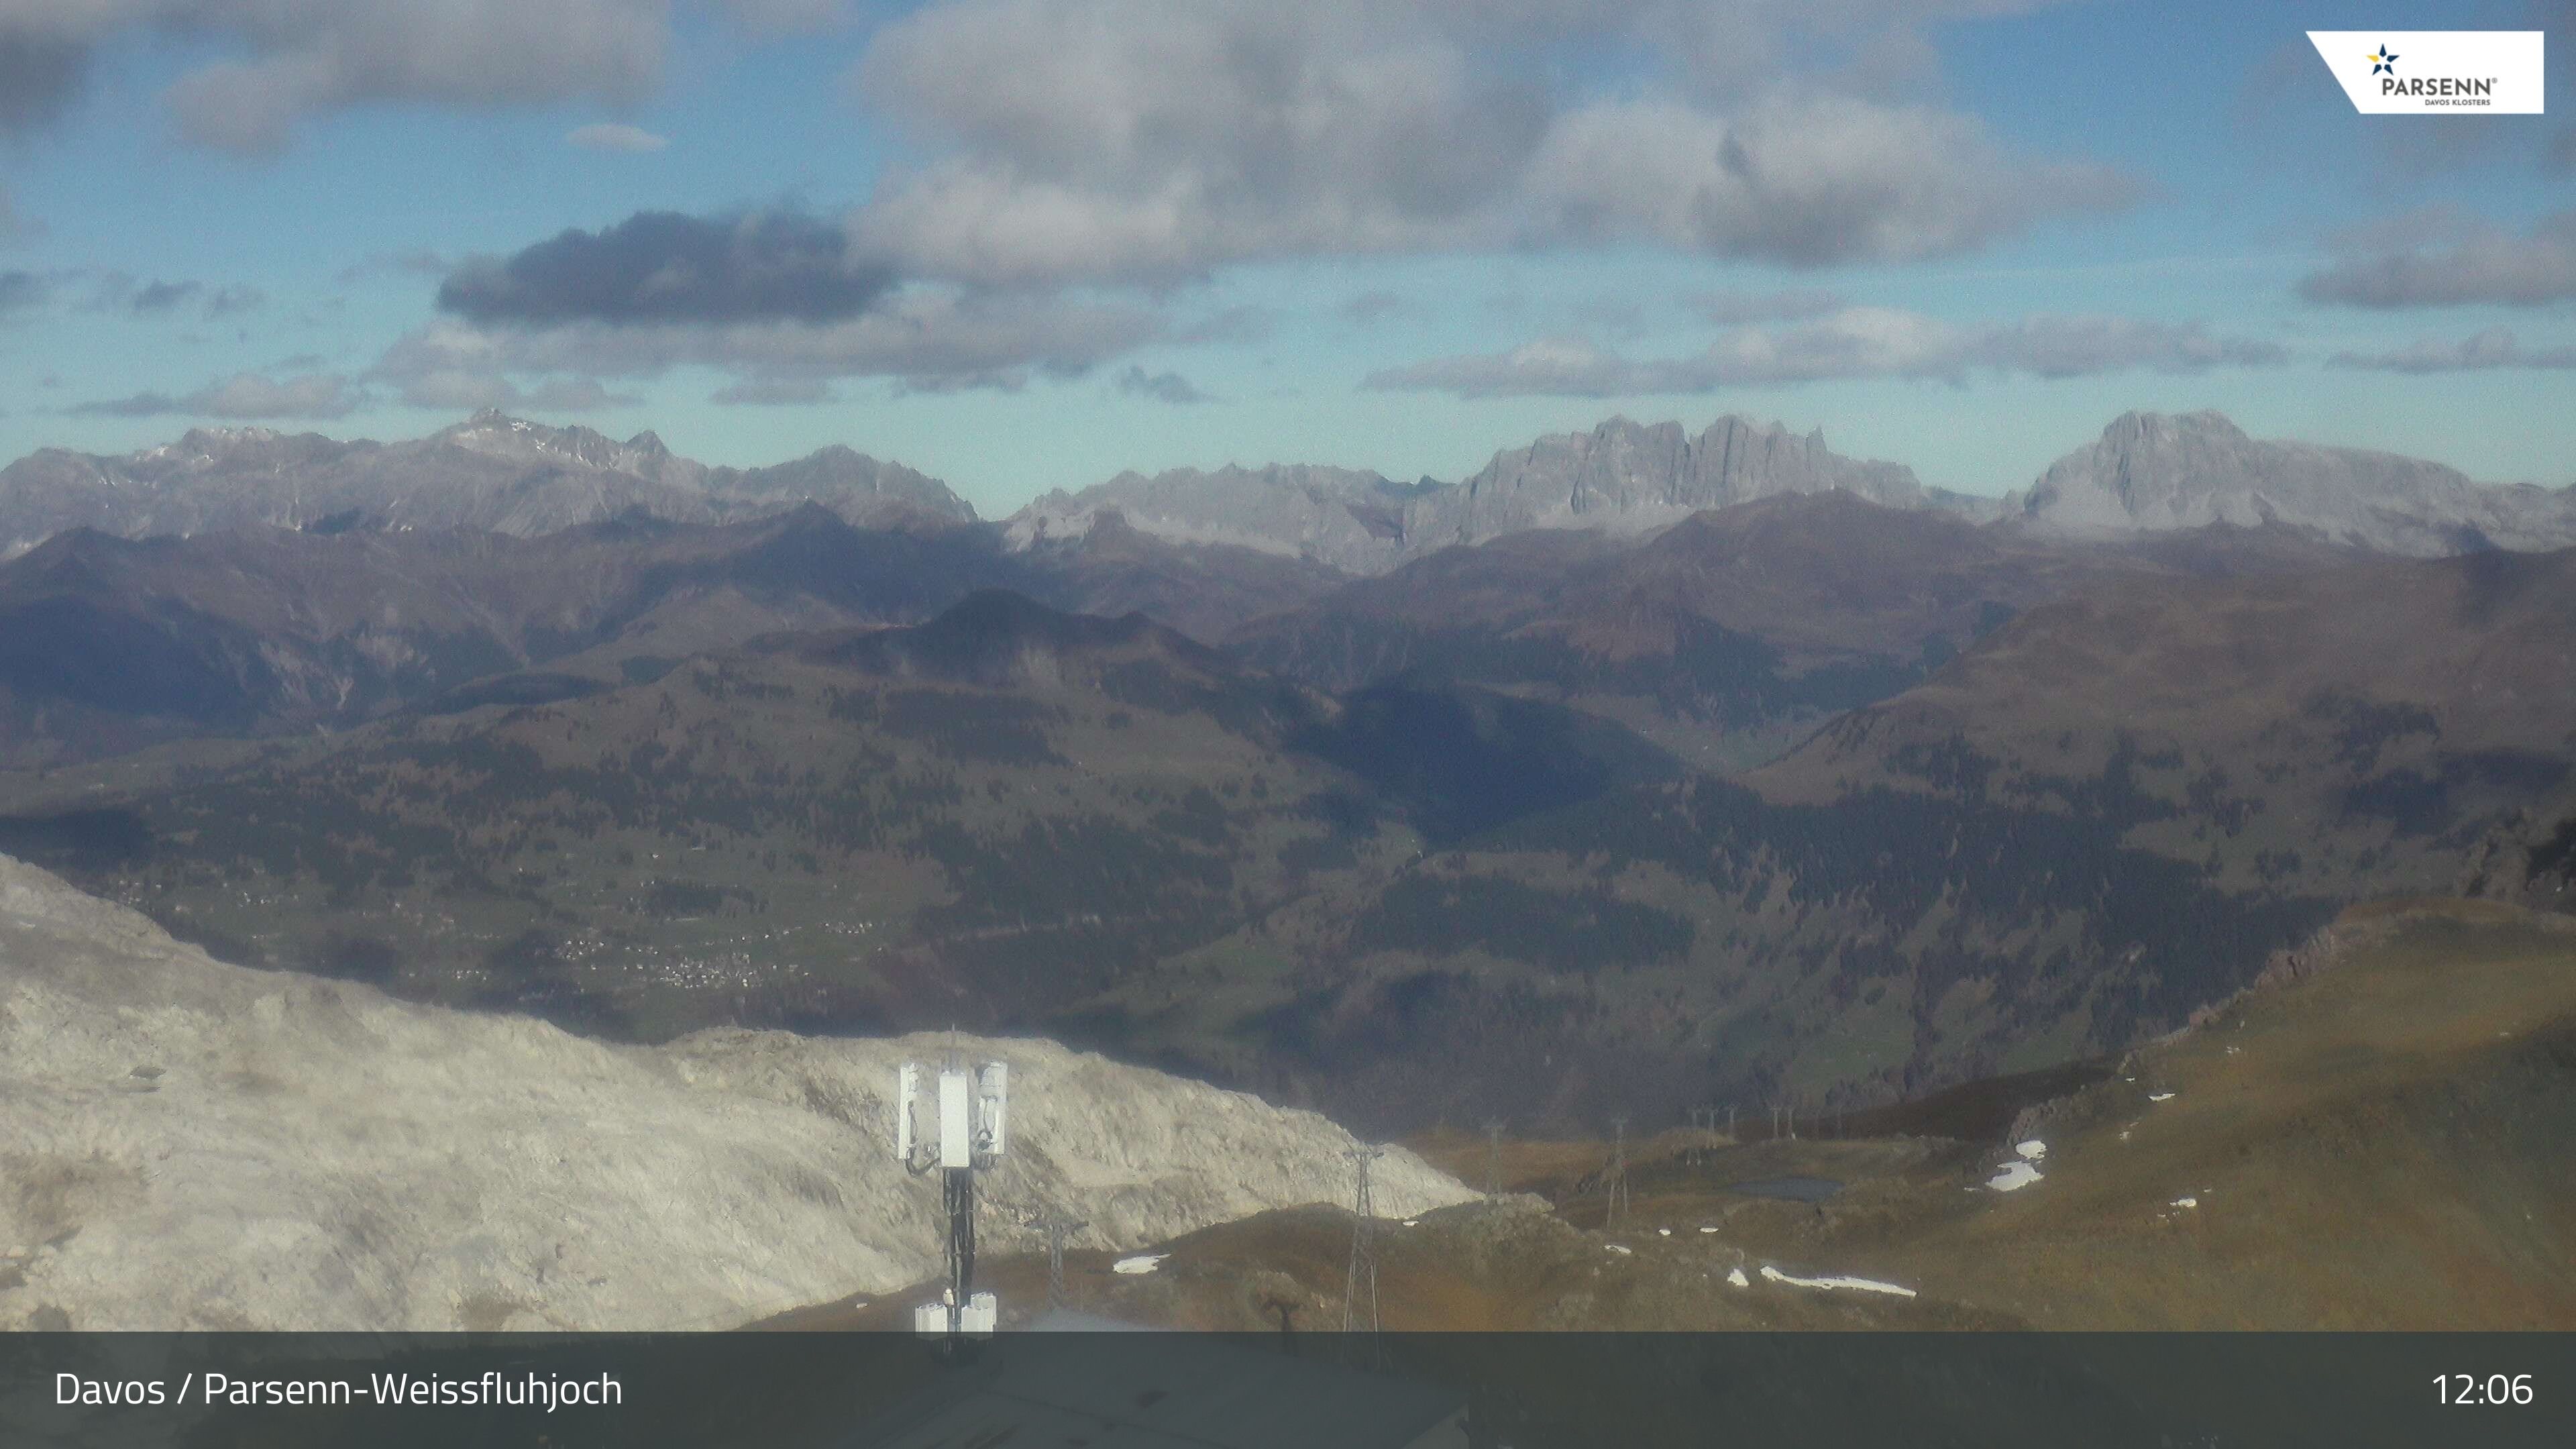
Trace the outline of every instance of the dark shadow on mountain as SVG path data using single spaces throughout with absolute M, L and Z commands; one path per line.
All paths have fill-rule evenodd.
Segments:
M 1614 788 L 1679 778 L 1686 771 L 1673 757 L 1617 724 L 1569 709 L 1462 686 L 1396 682 L 1369 687 L 1344 696 L 1341 717 L 1297 732 L 1290 745 L 1352 772 L 1405 811 L 1427 838 L 1445 844 L 1533 814 L 1586 802 Z
M 151 851 L 153 835 L 139 815 L 123 809 L 102 809 L 33 816 L 0 816 L 0 853 L 55 871 L 73 873 L 110 871 L 140 863 Z

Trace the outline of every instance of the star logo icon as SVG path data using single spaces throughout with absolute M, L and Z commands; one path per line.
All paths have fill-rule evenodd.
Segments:
M 2384 42 L 2378 52 L 2365 57 L 2373 63 L 2373 76 L 2385 72 L 2393 75 L 2394 63 L 2398 58 L 2396 54 L 2388 52 Z

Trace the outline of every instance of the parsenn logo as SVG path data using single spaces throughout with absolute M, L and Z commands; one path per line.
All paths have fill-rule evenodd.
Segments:
M 2542 114 L 2544 33 L 2536 31 L 2454 31 L 2450 32 L 2308 32 L 2309 39 L 2358 110 L 2370 114 Z

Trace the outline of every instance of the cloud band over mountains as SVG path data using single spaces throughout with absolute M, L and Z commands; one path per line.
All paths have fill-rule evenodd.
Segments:
M 2372 353 L 2344 350 L 2330 359 L 2334 366 L 2411 374 L 2505 370 L 2576 370 L 2576 346 L 2526 348 L 2510 329 L 2497 325 L 2454 342 L 2422 340 L 2397 349 Z
M 2466 221 L 2440 213 L 2417 213 L 2338 239 L 2339 259 L 2300 282 L 2300 294 L 2312 301 L 2378 309 L 2473 305 L 2538 306 L 2576 298 L 2576 210 L 2545 217 L 2522 236 L 2490 223 Z
M 1894 377 L 1959 381 L 1980 370 L 2060 379 L 2131 370 L 2189 374 L 2220 366 L 2262 366 L 2286 361 L 2286 351 L 2267 341 L 2213 337 L 2201 324 L 2175 324 L 2114 317 L 2042 316 L 1988 329 L 1964 329 L 1919 313 L 1851 306 L 1799 326 L 1732 328 L 1704 352 L 1679 358 L 1630 359 L 1581 339 L 1540 341 L 1499 353 L 1444 358 L 1376 372 L 1364 384 L 1378 390 L 1448 392 L 1464 398 L 1524 396 L 1610 397 L 1637 394 L 1698 394 L 1729 387 L 1783 386 L 1853 378 Z

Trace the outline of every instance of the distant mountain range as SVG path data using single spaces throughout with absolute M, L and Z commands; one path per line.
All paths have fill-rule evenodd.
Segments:
M 2224 524 L 2283 527 L 2337 545 L 2424 558 L 2485 548 L 2544 549 L 2576 543 L 2576 490 L 2480 484 L 2445 466 L 2371 451 L 2253 440 L 2217 412 L 2180 415 L 2129 413 L 2113 421 L 2097 442 L 2057 462 L 2030 488 L 1995 499 L 1924 487 L 1903 464 L 1855 461 L 1830 451 L 1819 432 L 1802 437 L 1730 415 L 1691 439 L 1676 422 L 1645 426 L 1623 418 L 1500 453 L 1480 472 L 1458 483 L 1397 483 L 1373 473 L 1302 466 L 1123 475 L 1077 493 L 1050 492 L 1007 522 L 1014 543 L 1078 535 L 1106 516 L 1172 541 L 1225 543 L 1312 560 L 1353 574 L 1380 574 L 1440 549 L 1549 528 L 1641 535 L 1700 512 L 1781 495 L 1839 490 L 1887 507 L 1928 510 L 2044 537 L 2123 538 Z
M 0 556 L 20 552 L 60 532 L 83 527 L 125 537 L 193 534 L 252 525 L 324 531 L 464 528 L 532 537 L 638 510 L 677 522 L 728 522 L 782 512 L 810 499 L 856 523 L 886 523 L 909 517 L 971 523 L 974 509 L 936 479 L 836 446 L 775 466 L 750 469 L 711 467 L 674 455 L 649 431 L 620 443 L 586 428 L 552 428 L 490 411 L 411 442 L 341 441 L 256 427 L 192 430 L 177 442 L 115 457 L 45 449 L 0 469 Z
M 1851 461 L 1828 450 L 1820 433 L 1802 436 L 1727 416 L 1693 439 L 1676 422 L 1650 426 L 1614 418 L 1587 434 L 1550 435 L 1525 448 L 1500 453 L 1478 474 L 1452 485 L 1425 479 L 1407 486 L 1365 471 L 1296 466 L 1173 471 L 1149 477 L 1130 472 L 1075 494 L 1055 491 L 1031 503 L 1007 522 L 1015 544 L 1081 534 L 1109 515 L 1148 533 L 1183 541 L 1228 543 L 1307 558 L 1353 574 L 1376 574 L 1436 549 L 1540 529 L 1579 529 L 1634 536 L 1700 512 L 1780 494 L 1842 489 L 1886 506 L 1917 507 L 1957 497 L 1927 492 L 1904 465 Z
M 239 960 L 359 976 L 419 998 L 536 1010 L 605 1034 L 658 1038 L 715 1022 L 1034 1031 L 1318 1103 L 1387 1130 L 1505 1110 L 1532 1121 L 1768 1092 L 1860 1105 L 1981 1072 L 2060 1062 L 2165 1029 L 2353 899 L 2451 888 L 2563 906 L 2576 821 L 2576 674 L 2561 627 L 2576 599 L 2568 493 L 2483 486 L 2426 462 L 2248 438 L 2217 415 L 2132 415 L 2011 498 L 1964 501 L 1780 430 L 1728 419 L 1696 436 L 1619 421 L 1515 450 L 1454 485 L 1314 468 L 1128 477 L 988 523 L 932 479 L 831 449 L 780 469 L 709 470 L 658 445 L 486 416 L 412 444 L 232 432 L 114 460 L 45 453 L 0 472 L 0 533 L 37 540 L 0 564 L 0 850 L 40 860 Z
M 2207 411 L 2181 415 L 2128 412 L 2108 426 L 2099 441 L 2054 463 L 2033 486 L 2004 500 L 2002 517 L 2044 532 L 2109 537 L 2198 528 L 2220 523 L 2248 526 L 2279 523 L 2348 546 L 2407 556 L 2431 557 L 2489 549 L 2538 550 L 2576 544 L 2576 489 L 2483 485 L 2446 466 L 2389 453 L 2252 439 L 2223 415 Z
M 1167 544 L 1247 549 L 1335 575 L 1377 575 L 1440 549 L 1544 529 L 1642 536 L 1697 513 L 1770 497 L 1840 490 L 1871 502 L 2059 537 L 2114 538 L 2227 524 L 2283 526 L 2335 544 L 2423 558 L 2484 548 L 2541 549 L 2576 543 L 2576 490 L 2480 484 L 2441 464 L 2362 450 L 2253 439 L 2215 412 L 2124 415 L 2021 492 L 1990 498 L 1925 487 L 1904 464 L 1854 460 L 1831 451 L 1822 437 L 1728 415 L 1692 437 L 1677 423 L 1645 425 L 1622 418 L 1501 452 L 1466 480 L 1400 482 L 1369 471 L 1293 464 L 1121 475 L 1078 492 L 1050 491 L 999 525 L 1009 548 L 1077 548 L 1105 519 Z M 620 443 L 583 427 L 553 428 L 489 411 L 411 443 L 343 442 L 258 428 L 198 429 L 175 443 L 114 458 L 47 449 L 0 469 L 0 558 L 77 526 L 132 538 L 262 525 L 320 531 L 469 528 L 530 537 L 639 510 L 672 522 L 739 522 L 815 502 L 861 527 L 910 522 L 973 524 L 976 510 L 936 478 L 838 446 L 762 469 L 716 468 L 673 455 L 650 431 Z

